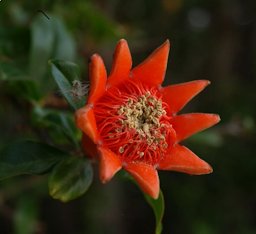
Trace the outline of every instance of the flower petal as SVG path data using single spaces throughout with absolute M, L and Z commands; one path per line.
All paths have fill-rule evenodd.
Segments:
M 121 39 L 117 45 L 115 50 L 111 72 L 107 81 L 107 88 L 117 85 L 126 78 L 128 78 L 132 65 L 132 59 L 128 45 L 126 40 L 122 39 Z
M 198 132 L 210 127 L 214 125 L 220 121 L 220 119 L 219 115 L 214 114 L 198 113 L 192 113 L 188 114 L 185 114 L 176 116 L 172 119 L 172 123 L 173 127 L 176 132 L 176 138 L 177 142 L 179 142 Z
M 89 137 L 90 137 L 92 141 L 96 144 L 98 143 L 99 138 L 99 134 L 98 134 L 96 122 L 93 109 L 92 109 L 91 105 L 88 105 L 76 111 L 75 116 L 76 123 L 78 127 L 79 128 Z
M 152 86 L 157 86 L 161 84 L 163 82 L 166 70 L 169 51 L 170 47 L 170 43 L 168 39 L 165 43 L 164 43 L 158 48 L 145 60 L 131 71 L 131 76 L 136 79 L 138 79 L 143 83 Z
M 115 174 L 117 172 L 121 169 L 122 165 L 121 166 L 121 162 L 118 156 L 110 150 L 106 148 L 102 147 L 99 147 L 98 150 L 99 150 L 100 168 L 100 180 L 104 183 L 108 182 Z
M 129 172 L 134 178 L 136 180 L 143 191 L 155 199 L 158 197 L 160 188 L 159 185 L 159 179 L 157 171 L 153 166 L 145 163 L 139 162 L 132 162 L 124 166 L 125 170 Z
M 187 148 L 183 146 L 177 145 L 175 145 L 165 158 L 161 161 L 160 162 L 158 168 L 162 170 L 169 170 L 181 172 L 195 175 L 208 174 L 212 172 L 212 169 L 210 165 L 201 159 L 197 156 L 191 151 Z
M 189 82 L 183 83 L 182 83 L 165 87 L 161 90 L 161 92 L 163 96 L 163 101 L 169 104 L 170 109 L 171 113 L 176 113 L 180 110 L 195 96 L 201 91 L 208 85 L 210 84 L 210 82 L 206 80 L 197 80 Z
M 99 55 L 95 54 L 91 57 L 91 61 L 89 67 L 90 85 L 90 89 L 88 97 L 88 103 L 91 104 L 92 104 L 97 101 L 98 98 L 102 96 L 106 89 L 106 85 L 107 75 L 106 69 L 104 63 L 102 59 Z

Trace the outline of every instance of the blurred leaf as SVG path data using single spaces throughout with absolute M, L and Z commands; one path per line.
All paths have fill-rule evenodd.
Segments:
M 75 43 L 73 38 L 67 30 L 65 26 L 61 20 L 57 18 L 51 18 L 52 21 L 53 19 L 56 38 L 56 44 L 55 42 L 56 47 L 54 51 L 54 58 L 59 59 L 71 61 L 74 61 L 76 56 L 76 48 Z
M 73 115 L 74 114 L 66 113 L 59 111 L 52 110 L 41 108 L 40 106 L 36 106 L 33 111 L 33 113 L 32 118 L 36 125 L 39 125 L 47 128 L 51 128 L 55 130 L 58 130 L 62 136 L 66 136 L 69 140 L 73 142 L 78 149 L 79 147 L 79 142 L 81 137 L 80 132 L 75 125 Z
M 0 62 L 0 80 L 4 81 L 7 80 L 17 79 L 19 77 L 23 77 L 25 76 L 24 72 L 17 68 L 17 64 L 10 62 Z
M 88 2 L 83 1 L 85 2 L 81 2 L 80 7 L 81 5 L 81 10 L 83 10 L 83 17 L 85 17 L 85 22 L 88 22 L 87 26 L 96 39 L 100 39 L 110 37 L 120 36 L 118 34 L 117 28 L 114 22 L 113 22 L 105 15 L 94 5 L 87 1 Z
M 12 21 L 13 21 L 15 25 L 24 25 L 29 22 L 29 17 L 28 13 L 22 5 L 14 2 L 10 5 L 9 10 L 9 15 L 10 13 L 12 17 Z
M 163 194 L 161 190 L 160 189 L 160 193 L 158 198 L 156 199 L 151 198 L 151 197 L 146 194 L 144 194 L 145 198 L 149 204 L 152 208 L 154 212 L 155 216 L 156 224 L 155 234 L 161 234 L 162 230 L 162 220 L 164 213 L 164 209 L 165 207 Z
M 71 35 L 67 30 L 64 24 L 59 18 L 52 16 L 48 19 L 44 16 L 40 14 L 34 21 L 31 28 L 32 38 L 30 60 L 30 73 L 32 77 L 40 80 L 45 76 L 48 68 L 47 65 L 48 60 L 52 57 L 58 59 L 73 61 L 76 56 L 76 52 L 75 43 Z
M 192 233 L 199 234 L 212 234 L 216 233 L 216 229 L 215 231 L 211 225 L 209 225 L 209 223 L 199 219 L 200 220 L 193 220 L 193 224 L 194 228 L 192 229 L 196 230 Z M 246 232 L 245 232 L 245 233 L 249 234 Z
M 0 151 L 0 179 L 4 179 L 6 178 L 23 174 L 39 174 L 44 173 L 48 170 L 55 164 L 67 156 L 67 154 L 52 146 L 45 144 L 27 140 L 20 141 L 9 145 Z
M 255 129 L 255 119 L 251 116 L 247 116 L 243 118 L 242 123 L 245 130 L 253 132 Z
M 14 226 L 15 234 L 32 234 L 36 233 L 36 220 L 38 213 L 38 204 L 34 196 L 22 196 L 19 200 L 19 201 L 14 214 Z
M 72 89 L 73 91 L 73 87 L 70 82 L 75 80 L 79 80 L 78 67 L 74 63 L 63 61 L 58 60 L 57 60 L 50 61 L 52 75 L 61 92 L 66 99 L 67 101 L 75 110 L 81 108 L 85 103 L 85 98 L 80 99 L 82 100 L 75 99 L 71 92 Z
M 44 16 L 40 14 L 39 14 L 35 19 L 32 24 L 31 29 L 31 40 L 30 63 L 30 73 L 33 78 L 38 80 L 42 79 L 45 74 L 46 74 L 47 68 L 47 62 L 51 56 L 53 51 L 54 45 L 55 34 L 54 29 L 54 25 L 53 25 L 51 20 L 49 20 Z
M 6 80 L 5 82 L 7 90 L 14 95 L 17 99 L 23 98 L 29 101 L 39 101 L 41 97 L 41 95 L 38 89 L 38 87 L 36 83 L 32 80 L 26 79 L 17 78 L 17 79 Z
M 213 130 L 209 130 L 207 131 L 201 132 L 194 135 L 186 141 L 189 141 L 197 144 L 201 144 L 208 145 L 214 147 L 219 147 L 223 144 L 223 140 L 221 135 L 220 132 Z
M 65 8 L 65 14 L 71 19 L 68 21 L 72 23 L 71 27 L 77 28 L 77 24 L 82 31 L 86 33 L 86 37 L 93 37 L 94 40 L 104 41 L 107 39 L 116 39 L 121 37 L 122 32 L 123 28 L 116 22 L 110 17 L 101 10 L 97 5 L 90 1 L 74 1 L 69 3 L 69 9 Z
M 29 32 L 28 28 L 24 27 L 16 26 L 7 22 L 7 17 L 3 17 L 0 21 L 1 22 L 5 21 L 5 25 L 3 26 L 0 25 L 0 61 L 10 62 L 17 64 L 20 68 L 22 71 L 24 68 L 24 59 L 27 59 L 27 53 L 29 49 L 30 43 L 29 36 Z M 2 3 L 1 8 L 1 10 L 3 5 Z M 1 12 L 0 15 L 1 17 Z
M 14 97 L 19 98 L 17 99 L 23 98 L 29 101 L 38 101 L 41 97 L 41 95 L 37 85 L 35 81 L 30 79 L 29 78 L 24 72 L 17 68 L 17 64 L 9 62 L 4 62 L 0 63 L 0 82 L 1 80 L 4 88 L 4 91 L 8 91 L 9 93 L 13 94 Z
M 69 157 L 61 162 L 57 165 L 56 165 L 49 178 L 49 193 L 53 198 L 61 200 L 62 202 L 66 202 L 74 199 L 84 194 L 92 183 L 93 176 L 93 172 L 91 164 L 89 161 L 83 158 Z

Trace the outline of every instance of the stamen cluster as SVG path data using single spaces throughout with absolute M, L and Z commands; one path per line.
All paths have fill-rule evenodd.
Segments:
M 134 88 L 133 82 L 129 82 L 126 86 L 107 91 L 109 95 L 105 95 L 104 100 L 100 100 L 98 104 L 95 108 L 95 115 L 101 137 L 104 145 L 105 145 L 119 156 L 124 161 L 145 161 L 153 165 L 155 165 L 165 154 L 169 145 L 174 143 L 175 132 L 170 123 L 171 118 L 168 114 L 168 105 L 162 101 L 161 96 L 157 89 L 150 89 L 136 84 L 137 89 Z

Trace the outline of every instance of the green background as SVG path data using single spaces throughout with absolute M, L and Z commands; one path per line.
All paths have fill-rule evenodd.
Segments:
M 65 150 L 72 151 L 80 138 L 79 132 L 75 130 L 72 120 L 72 112 L 62 100 L 50 74 L 48 63 L 48 59 L 62 59 L 77 63 L 80 67 L 82 80 L 88 80 L 87 70 L 89 57 L 96 52 L 101 54 L 109 72 L 115 45 L 120 38 L 124 38 L 128 41 L 135 65 L 142 61 L 146 56 L 167 39 L 171 40 L 171 49 L 165 81 L 165 85 L 200 79 L 210 80 L 211 84 L 207 89 L 186 106 L 182 112 L 207 112 L 220 114 L 222 120 L 220 124 L 185 141 L 184 144 L 213 166 L 215 173 L 204 176 L 192 176 L 171 172 L 160 172 L 161 186 L 166 202 L 166 210 L 163 222 L 163 234 L 256 234 L 256 159 L 255 150 L 256 136 L 255 132 L 256 98 L 255 88 L 256 78 L 256 1 L 230 0 L 98 0 L 94 1 L 78 0 L 71 1 L 57 0 L 32 1 L 18 0 L 1 0 L 0 5 L 0 148 L 15 140 L 26 138 L 39 140 L 56 145 Z M 96 175 L 92 186 L 83 197 L 65 204 L 52 199 L 48 194 L 47 180 L 46 176 L 24 176 L 0 181 L 0 232 L 4 234 L 57 233 L 77 234 L 88 233 L 124 234 L 135 233 L 149 234 L 154 232 L 154 216 L 143 195 L 135 185 L 116 176 L 110 183 L 103 185 L 98 181 L 96 166 Z M 70 132 L 64 135 L 58 118 L 64 118 L 69 124 Z M 70 144 L 70 137 L 74 142 Z

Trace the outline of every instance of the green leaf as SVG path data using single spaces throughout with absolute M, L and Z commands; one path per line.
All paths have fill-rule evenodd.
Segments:
M 52 146 L 45 144 L 27 140 L 20 141 L 9 145 L 0 151 L 0 179 L 4 179 L 6 178 L 23 174 L 40 174 L 44 173 L 50 169 L 53 165 L 60 161 L 67 156 L 67 154 Z
M 155 216 L 156 224 L 155 234 L 161 234 L 162 230 L 162 220 L 164 213 L 165 204 L 164 203 L 164 197 L 162 192 L 160 189 L 160 193 L 158 198 L 156 199 L 151 198 L 151 197 L 146 194 L 144 194 L 146 200 L 152 208 L 154 212 Z
M 52 75 L 61 92 L 67 101 L 75 110 L 81 108 L 85 103 L 85 97 L 81 97 L 81 99 L 77 99 L 72 95 L 71 90 L 73 90 L 72 81 L 77 80 L 79 80 L 79 77 L 78 68 L 76 64 L 70 62 L 58 60 L 52 60 L 54 61 L 50 61 L 50 63 Z
M 69 115 L 62 113 L 58 113 L 56 117 L 57 117 L 56 120 L 59 119 L 61 125 L 64 133 L 70 141 L 71 141 L 75 144 L 77 148 L 80 148 L 80 142 L 79 144 L 81 137 L 81 133 L 76 126 L 74 122 L 74 118 L 72 115 L 72 119 Z
M 57 165 L 56 165 L 49 178 L 49 193 L 53 198 L 61 200 L 62 202 L 66 202 L 75 199 L 80 196 L 84 194 L 88 189 L 92 182 L 93 176 L 93 172 L 91 164 L 89 161 L 83 158 L 69 157 L 61 162 Z
M 54 65 L 57 69 L 61 71 L 65 77 L 69 82 L 70 83 L 75 80 L 79 80 L 80 76 L 80 70 L 78 66 L 75 63 L 67 61 L 56 59 L 52 60 L 50 60 L 50 65 Z

